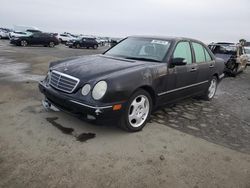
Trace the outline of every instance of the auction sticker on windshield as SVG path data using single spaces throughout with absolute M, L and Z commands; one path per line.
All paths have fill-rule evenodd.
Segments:
M 170 43 L 168 41 L 160 40 L 152 40 L 151 43 L 164 45 L 168 45 Z

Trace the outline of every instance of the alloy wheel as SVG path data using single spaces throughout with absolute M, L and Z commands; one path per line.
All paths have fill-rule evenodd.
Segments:
M 21 42 L 21 46 L 26 47 L 27 45 L 27 41 L 23 40 Z
M 50 42 L 49 44 L 49 48 L 50 46 L 51 48 L 55 46 L 54 42 Z
M 210 83 L 210 85 L 208 91 L 208 98 L 211 99 L 213 98 L 216 92 L 217 85 L 217 81 L 216 78 L 213 78 Z
M 150 106 L 149 99 L 144 95 L 140 95 L 136 97 L 135 98 L 132 102 L 129 108 L 128 115 L 128 119 L 131 126 L 137 128 L 135 127 L 140 127 L 146 120 L 149 114 Z

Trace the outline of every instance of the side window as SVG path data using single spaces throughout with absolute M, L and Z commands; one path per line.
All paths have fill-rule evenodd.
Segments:
M 34 32 L 33 37 L 38 38 L 40 37 L 40 34 L 39 33 L 35 33 Z
M 204 50 L 202 45 L 198 43 L 192 43 L 195 55 L 196 64 L 197 63 L 205 62 L 206 61 L 205 56 Z
M 190 42 L 181 42 L 179 43 L 178 43 L 175 49 L 173 56 L 175 58 L 182 58 L 186 59 L 187 63 L 187 64 L 191 64 L 192 62 L 192 58 L 191 49 L 189 43 Z
M 212 59 L 206 48 L 204 48 L 206 61 L 212 61 Z

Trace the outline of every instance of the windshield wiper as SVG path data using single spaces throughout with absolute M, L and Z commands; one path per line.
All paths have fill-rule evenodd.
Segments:
M 160 62 L 159 60 L 154 59 L 150 58 L 136 57 L 123 57 L 126 59 L 138 60 L 145 61 Z

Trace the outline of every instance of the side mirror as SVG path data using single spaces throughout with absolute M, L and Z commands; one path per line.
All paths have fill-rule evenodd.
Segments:
M 182 66 L 187 64 L 187 60 L 183 58 L 172 58 L 171 63 L 170 63 L 172 67 L 177 66 Z

